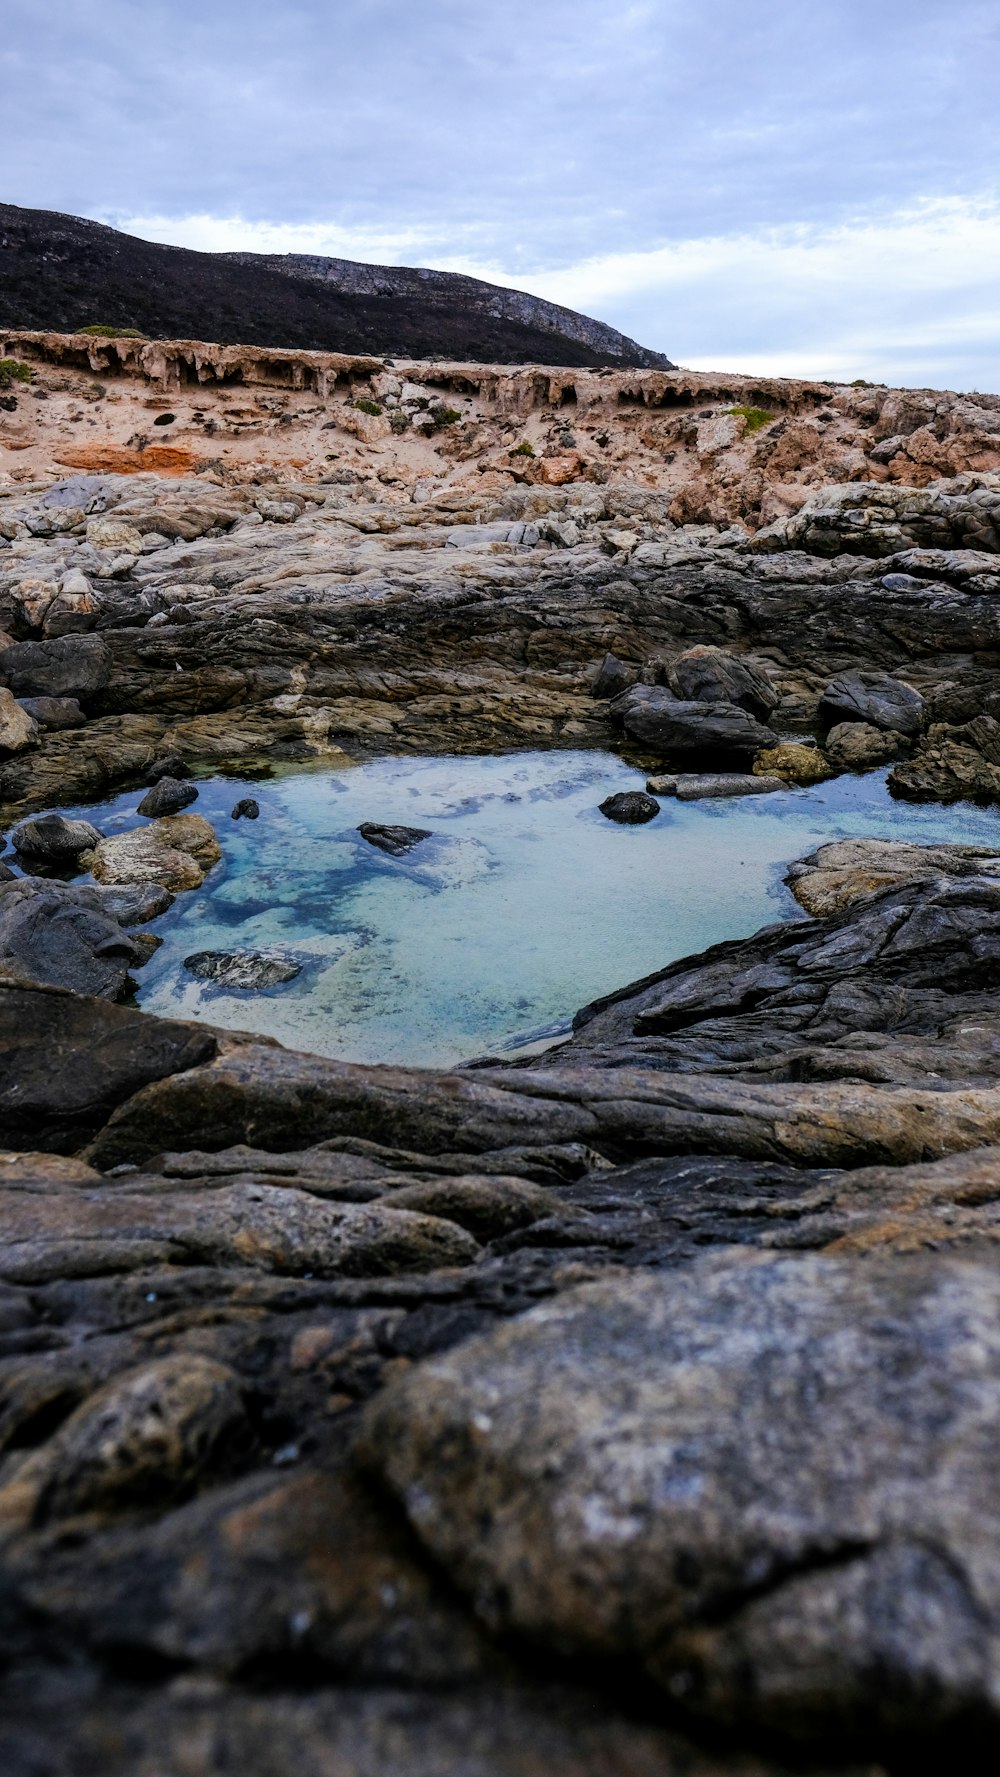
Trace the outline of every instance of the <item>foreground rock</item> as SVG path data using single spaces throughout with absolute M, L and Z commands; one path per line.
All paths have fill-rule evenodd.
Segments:
M 71 886 L 29 877 L 0 881 L 0 971 L 21 980 L 40 982 L 114 1000 L 122 995 L 130 970 L 146 959 L 109 913 L 80 899 Z
M 83 852 L 93 849 L 101 842 L 102 836 L 99 830 L 88 821 L 72 820 L 57 814 L 36 816 L 20 823 L 11 833 L 11 841 L 15 848 L 32 862 L 61 866 L 74 866 Z
M 857 901 L 906 882 L 926 882 L 938 877 L 962 878 L 979 875 L 1000 879 L 1000 857 L 987 847 L 956 845 L 921 845 L 898 841 L 861 839 L 831 842 L 792 866 L 786 878 L 797 901 L 808 913 L 823 917 L 843 911 Z
M 158 818 L 150 826 L 102 839 L 92 852 L 84 854 L 83 861 L 98 882 L 110 884 L 156 883 L 173 892 L 196 888 L 203 882 L 206 873 L 221 856 L 221 850 L 211 824 L 201 816 L 180 814 Z
M 491 1626 L 586 1654 L 636 1659 L 683 1707 L 720 1721 L 817 1734 L 863 1729 L 899 1730 L 917 1709 L 927 1726 L 980 1714 L 996 1718 L 1000 1639 L 1000 1571 L 994 1475 L 1000 1452 L 1000 1280 L 991 1268 L 919 1260 L 879 1266 L 783 1258 L 705 1263 L 667 1281 L 633 1278 L 594 1285 L 536 1311 L 508 1330 L 425 1364 L 417 1377 L 397 1383 L 369 1412 L 365 1441 L 370 1459 L 401 1500 L 417 1533 Z M 819 1400 L 823 1411 L 804 1415 L 801 1403 Z

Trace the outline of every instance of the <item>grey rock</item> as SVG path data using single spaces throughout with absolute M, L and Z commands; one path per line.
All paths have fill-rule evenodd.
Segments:
M 633 665 L 620 659 L 610 652 L 605 655 L 591 686 L 591 694 L 596 699 L 614 699 L 632 686 L 638 678 L 638 669 Z
M 206 951 L 192 954 L 184 959 L 184 967 L 197 978 L 211 982 L 222 988 L 230 990 L 259 990 L 290 981 L 301 973 L 302 964 L 285 955 L 248 950 L 230 952 Z
M 1000 1660 L 1000 1582 L 995 1475 L 1000 1452 L 1000 1279 L 993 1268 L 927 1257 L 889 1262 L 760 1256 L 702 1262 L 667 1279 L 636 1275 L 585 1286 L 494 1334 L 427 1362 L 389 1388 L 367 1413 L 366 1455 L 401 1500 L 419 1537 L 491 1624 L 586 1656 L 636 1659 L 676 1702 L 717 1722 L 819 1735 L 863 1727 L 891 1735 L 917 1718 L 927 1727 L 977 1711 L 996 1722 Z
M 631 737 L 662 752 L 679 758 L 696 757 L 708 760 L 715 757 L 745 761 L 751 759 L 759 750 L 775 746 L 779 737 L 739 706 L 728 702 L 679 701 L 668 689 L 656 686 L 637 686 L 615 701 L 613 708 Z
M 765 721 L 779 703 L 779 694 L 761 669 L 720 647 L 707 645 L 697 645 L 679 656 L 669 670 L 668 685 L 680 700 L 710 702 L 733 702 Z
M 913 688 L 881 671 L 860 669 L 843 673 L 829 683 L 823 693 L 820 705 L 820 713 L 826 720 L 838 723 L 846 721 L 862 722 L 882 730 L 888 730 L 913 737 L 920 733 L 923 716 L 923 699 Z
M 431 830 L 422 829 L 400 825 L 389 825 L 367 822 L 358 826 L 357 831 L 366 842 L 389 855 L 395 857 L 404 856 L 419 842 L 431 836 Z
M 30 817 L 20 823 L 12 830 L 11 841 L 16 850 L 36 862 L 57 865 L 73 865 L 80 855 L 96 846 L 102 838 L 100 831 L 89 822 L 69 819 L 61 814 L 53 813 Z
M 79 901 L 69 885 L 27 877 L 0 883 L 0 965 L 11 976 L 114 1000 L 121 994 L 130 968 L 138 962 L 138 954 L 117 921 Z
M 889 763 L 909 753 L 912 743 L 906 736 L 859 721 L 847 721 L 833 727 L 827 736 L 824 749 L 831 764 L 842 770 L 865 770 Z
M 155 818 L 176 813 L 197 799 L 199 792 L 191 782 L 182 782 L 171 776 L 162 776 L 146 794 L 138 805 L 137 813 L 150 818 Z
M 191 769 L 179 754 L 169 754 L 155 760 L 146 773 L 146 782 L 155 787 L 164 777 L 179 781 L 191 777 Z
M 0 653 L 0 668 L 15 696 L 40 696 L 88 700 L 104 689 L 110 677 L 110 655 L 105 641 L 97 635 L 72 635 L 45 640 L 16 643 Z
M 256 821 L 259 817 L 260 813 L 259 803 L 253 798 L 242 798 L 234 806 L 231 812 L 231 819 L 236 820 L 243 818 Z
M 647 789 L 651 794 L 674 796 L 681 801 L 765 794 L 789 788 L 781 778 L 742 773 L 682 774 L 653 776 L 647 783 Z
M 643 792 L 632 791 L 616 793 L 606 798 L 599 806 L 601 813 L 608 819 L 621 824 L 642 824 L 651 820 L 660 813 L 660 804 L 650 795 Z
M 67 697 L 37 697 L 20 699 L 21 706 L 29 716 L 43 728 L 55 730 L 78 728 L 85 724 L 86 718 L 76 699 Z

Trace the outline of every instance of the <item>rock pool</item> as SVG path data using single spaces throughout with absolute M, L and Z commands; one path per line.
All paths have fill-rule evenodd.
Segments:
M 763 796 L 682 804 L 665 797 L 659 817 L 645 825 L 625 828 L 603 818 L 597 806 L 611 791 L 642 789 L 646 778 L 610 752 L 545 752 L 483 757 L 387 758 L 337 771 L 292 769 L 261 781 L 229 776 L 200 780 L 196 808 L 216 826 L 224 854 L 199 891 L 182 894 L 154 927 L 163 943 L 139 975 L 138 1001 L 145 1009 L 273 1035 L 287 1045 L 349 1060 L 444 1065 L 557 1037 L 584 1002 L 721 939 L 744 936 L 777 919 L 803 917 L 781 879 L 787 863 L 829 839 L 859 835 L 1000 845 L 1000 813 L 963 804 L 949 807 L 893 802 L 880 772 Z M 192 976 L 182 964 L 195 951 L 249 949 L 279 951 L 302 965 L 296 978 L 260 991 L 237 990 Z M 360 838 L 356 829 L 365 821 L 429 828 L 432 834 L 402 857 L 388 856 Z M 141 792 L 79 810 L 109 834 L 140 824 L 135 811 Z M 261 805 L 258 821 L 232 821 L 229 810 L 246 794 Z

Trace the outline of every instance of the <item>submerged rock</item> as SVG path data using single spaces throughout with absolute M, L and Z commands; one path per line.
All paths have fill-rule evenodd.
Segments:
M 295 979 L 301 972 L 303 964 L 287 956 L 250 950 L 230 952 L 204 951 L 185 957 L 183 966 L 199 979 L 210 981 L 225 989 L 254 990 L 273 986 Z
M 660 812 L 660 805 L 651 795 L 637 791 L 616 793 L 606 798 L 599 806 L 600 812 L 608 819 L 621 824 L 643 824 L 655 818 Z
M 409 852 L 416 844 L 432 835 L 431 830 L 399 825 L 389 825 L 367 822 L 358 826 L 357 831 L 365 841 L 390 856 L 399 857 Z
M 100 831 L 88 821 L 71 819 L 59 814 L 42 814 L 23 821 L 11 832 L 11 840 L 17 851 L 36 862 L 59 866 L 75 864 L 81 855 L 99 844 L 102 838 Z
M 138 805 L 137 812 L 141 815 L 153 818 L 177 813 L 198 798 L 198 789 L 190 782 L 182 782 L 166 774 L 147 792 Z
M 705 1261 L 667 1279 L 632 1276 L 583 1287 L 483 1340 L 428 1361 L 368 1410 L 367 1455 L 403 1503 L 420 1538 L 492 1625 L 584 1654 L 633 1658 L 684 1707 L 722 1721 L 819 1734 L 861 1724 L 893 1733 L 917 1710 L 926 1725 L 972 1709 L 997 1715 L 994 1675 L 1000 1655 L 1000 1570 L 994 1557 L 1000 1387 L 1000 1279 L 989 1267 L 924 1257 L 890 1264 L 765 1256 Z

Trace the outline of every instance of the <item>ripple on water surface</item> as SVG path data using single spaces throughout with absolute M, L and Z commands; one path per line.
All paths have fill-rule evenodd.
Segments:
M 145 1009 L 266 1033 L 291 1046 L 352 1060 L 443 1065 L 562 1031 L 579 1005 L 685 955 L 800 912 L 781 880 L 785 865 L 828 839 L 859 835 L 1000 845 L 1000 816 L 995 810 L 895 803 L 880 772 L 766 796 L 682 804 L 663 798 L 661 815 L 646 825 L 626 828 L 605 820 L 597 806 L 611 791 L 643 788 L 644 777 L 609 752 L 547 752 L 496 757 L 389 758 L 339 771 L 299 770 L 250 784 L 235 777 L 202 780 L 196 808 L 215 824 L 225 854 L 199 891 L 183 894 L 154 928 L 165 941 L 140 974 L 139 1002 Z M 303 965 L 295 980 L 260 992 L 228 990 L 191 977 L 182 960 L 195 951 L 279 948 Z M 355 832 L 363 820 L 431 828 L 433 834 L 400 859 L 384 855 Z M 107 832 L 137 825 L 135 792 L 85 813 Z M 248 790 L 260 803 L 260 820 L 232 822 L 230 808 Z

